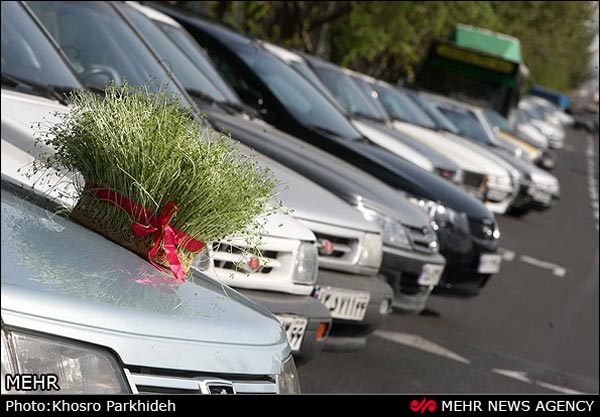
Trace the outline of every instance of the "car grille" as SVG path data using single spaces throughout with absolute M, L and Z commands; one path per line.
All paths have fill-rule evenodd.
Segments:
M 242 249 L 222 242 L 219 246 L 214 248 L 214 252 L 213 259 L 215 268 L 237 271 L 240 270 L 238 264 L 242 259 L 243 253 Z M 253 273 L 269 274 L 272 270 L 281 264 L 277 261 L 278 252 L 274 251 L 263 251 L 261 254 L 261 260 L 263 265 Z
M 317 238 L 319 253 L 319 257 L 344 258 L 353 259 L 355 254 L 358 242 L 358 239 L 353 239 L 319 233 L 314 233 Z M 330 241 L 333 245 L 333 252 L 329 253 L 324 252 L 324 241 Z
M 210 376 L 206 375 L 190 376 L 175 373 L 172 375 L 168 375 L 143 368 L 143 370 L 125 369 L 126 375 L 129 381 L 134 394 L 277 394 L 277 388 L 274 379 L 267 377 L 253 379 L 253 378 L 234 377 L 224 376 Z
M 479 198 L 483 198 L 485 192 L 486 182 L 486 177 L 485 175 L 469 171 L 463 171 L 463 187 L 469 192 Z
M 485 182 L 486 177 L 485 175 L 469 171 L 463 171 L 463 184 L 469 186 L 478 188 L 483 186 Z
M 423 252 L 429 253 L 433 253 L 438 251 L 437 244 L 433 244 L 437 241 L 435 233 L 431 228 L 425 227 L 420 228 L 408 226 L 405 226 L 405 228 L 408 232 L 416 250 Z
M 298 219 L 313 232 L 317 240 L 317 246 L 319 254 L 319 269 L 324 269 L 342 271 L 353 273 L 363 273 L 359 264 L 359 260 L 365 233 L 361 231 L 344 227 L 340 227 L 328 224 L 301 219 Z

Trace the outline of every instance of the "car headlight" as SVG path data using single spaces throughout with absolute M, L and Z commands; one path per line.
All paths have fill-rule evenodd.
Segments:
M 57 376 L 57 384 L 61 391 L 36 391 L 37 394 L 51 393 L 68 394 L 126 394 L 130 392 L 124 376 L 114 356 L 109 352 L 97 347 L 76 341 L 64 339 L 56 339 L 38 335 L 15 331 L 6 331 L 2 329 L 2 347 L 2 394 L 16 392 L 12 390 L 8 391 L 5 385 L 5 374 L 53 374 Z
M 404 227 L 398 222 L 375 210 L 368 208 L 361 204 L 356 207 L 367 221 L 377 224 L 381 230 L 383 240 L 390 245 L 410 249 L 411 247 L 410 241 Z
M 511 170 L 509 171 L 512 183 L 513 188 L 516 190 L 518 190 L 518 188 L 522 180 L 521 181 L 521 176 L 519 172 L 515 170 Z
M 499 176 L 491 175 L 489 176 L 488 177 L 488 184 L 491 185 L 504 188 L 510 188 L 512 184 L 511 183 L 511 178 L 508 176 Z
M 297 251 L 294 261 L 294 267 L 292 279 L 293 282 L 298 284 L 315 285 L 318 269 L 318 251 L 316 245 L 311 242 L 302 242 Z
M 457 215 L 455 211 L 439 203 L 424 199 L 417 199 L 413 197 L 408 200 L 414 204 L 425 212 L 429 216 L 432 221 L 432 227 L 436 232 L 441 227 L 447 227 L 453 224 Z
M 290 355 L 283 363 L 282 368 L 282 372 L 276 376 L 277 388 L 278 394 L 300 394 L 301 392 L 299 378 L 295 364 L 292 356 Z
M 381 265 L 383 254 L 383 244 L 381 235 L 373 233 L 365 233 L 363 239 L 362 246 L 358 262 L 360 266 L 370 267 L 379 269 Z

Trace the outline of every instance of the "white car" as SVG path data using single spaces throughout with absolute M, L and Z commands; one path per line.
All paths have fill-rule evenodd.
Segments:
M 489 158 L 485 152 L 481 152 L 469 144 L 467 140 L 452 133 L 437 131 L 438 127 L 437 123 L 406 94 L 385 83 L 360 74 L 354 74 L 355 79 L 363 89 L 371 88 L 371 93 L 376 93 L 377 97 L 393 119 L 394 128 L 439 151 L 458 165 L 463 173 L 462 187 L 485 202 L 486 206 L 491 210 L 497 213 L 505 213 L 516 196 L 518 188 L 518 179 L 514 175 L 514 171 L 508 170 L 504 164 L 497 164 L 497 158 Z M 408 114 L 414 115 L 414 120 L 423 120 L 423 126 L 394 117 L 393 108 L 402 109 Z M 485 183 L 482 188 L 480 180 L 483 176 Z
M 516 186 L 506 168 L 498 164 L 465 146 L 462 139 L 450 134 L 441 134 L 412 124 L 389 120 L 388 125 L 402 133 L 408 143 L 440 153 L 459 167 L 460 186 L 481 199 L 486 199 L 486 205 L 495 212 L 505 213 L 516 194 Z M 303 74 L 314 83 L 331 89 L 328 93 L 335 98 L 350 112 L 361 114 L 367 112 L 372 105 L 377 108 L 353 77 L 360 77 L 361 75 L 319 60 L 311 58 L 308 65 L 303 57 L 289 50 L 267 43 L 262 43 L 266 48 Z M 387 127 L 374 122 L 369 123 L 356 117 L 352 121 L 355 127 L 362 133 L 380 146 L 397 155 L 404 156 L 404 150 L 408 146 L 396 136 L 386 134 L 381 130 Z M 349 78 L 344 87 L 345 95 L 344 100 L 327 79 L 319 80 L 319 69 L 324 68 L 339 72 L 338 83 L 342 77 Z M 386 110 L 379 111 L 387 118 Z M 376 109 L 372 114 L 378 114 Z
M 552 102 L 544 98 L 530 95 L 525 97 L 525 101 L 526 100 L 537 106 L 538 111 L 544 115 L 548 121 L 557 126 L 573 126 L 575 121 L 573 117 L 565 112 Z
M 541 133 L 539 130 L 529 123 L 527 118 L 524 113 L 523 113 L 517 109 L 511 116 L 512 124 L 517 132 L 533 141 L 541 147 L 545 148 L 549 147 L 549 142 L 548 137 Z
M 526 118 L 527 122 L 537 129 L 548 138 L 549 146 L 558 150 L 563 147 L 566 134 L 563 127 L 559 124 L 559 126 L 546 121 L 543 115 L 538 112 L 535 105 L 525 100 L 521 100 L 518 107 L 521 112 Z
M 421 93 L 426 97 L 460 129 L 469 140 L 481 146 L 485 146 L 490 151 L 502 158 L 520 172 L 521 186 L 526 186 L 523 192 L 532 197 L 535 206 L 550 207 L 553 199 L 560 197 L 560 187 L 558 179 L 553 175 L 535 166 L 527 160 L 516 157 L 515 152 L 518 148 L 512 143 L 500 140 L 496 135 L 493 127 L 485 116 L 483 108 L 449 98 L 427 93 Z

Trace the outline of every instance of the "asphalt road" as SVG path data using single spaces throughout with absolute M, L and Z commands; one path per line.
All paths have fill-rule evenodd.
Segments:
M 318 358 L 299 368 L 303 393 L 599 393 L 599 306 L 598 163 L 598 136 L 572 130 L 568 132 L 565 148 L 559 151 L 558 164 L 553 173 L 560 179 L 562 198 L 547 212 L 532 212 L 521 218 L 498 216 L 502 237 L 499 245 L 505 250 L 501 272 L 494 276 L 479 296 L 469 299 L 431 296 L 428 306 L 440 316 L 427 315 L 413 316 L 393 314 L 374 335 L 369 336 L 366 349 L 353 353 L 322 353 Z

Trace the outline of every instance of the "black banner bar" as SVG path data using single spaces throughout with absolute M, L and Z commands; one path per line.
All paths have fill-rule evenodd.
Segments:
M 413 415 L 428 416 L 457 413 L 465 414 L 514 413 L 521 415 L 544 415 L 560 413 L 597 413 L 598 395 L 520 395 L 516 394 L 480 395 L 473 394 L 441 395 L 416 394 L 390 395 L 385 394 L 365 395 L 350 394 L 352 395 L 308 395 L 286 396 L 232 395 L 146 395 L 142 396 L 126 395 L 117 396 L 97 395 L 70 396 L 60 395 L 2 395 L 2 413 L 19 414 L 63 414 L 67 413 L 136 415 L 143 414 L 156 414 L 187 415 L 190 411 L 197 412 L 199 403 L 203 407 L 214 406 L 216 411 L 220 410 L 230 412 L 232 408 L 220 408 L 234 406 L 249 407 L 262 413 L 286 413 L 290 406 L 297 406 L 296 410 L 303 410 L 308 413 L 333 407 L 336 412 L 347 410 L 351 412 L 373 403 L 374 409 L 393 411 L 394 415 Z M 272 408 L 280 405 L 282 409 Z

